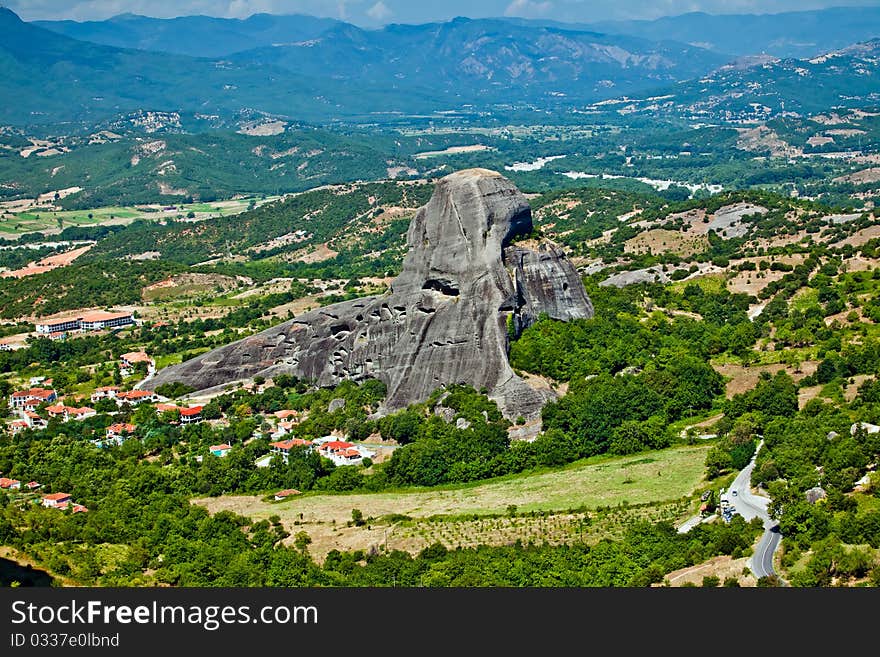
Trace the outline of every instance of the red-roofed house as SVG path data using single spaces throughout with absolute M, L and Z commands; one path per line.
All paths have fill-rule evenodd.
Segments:
M 218 457 L 224 457 L 232 450 L 232 446 L 224 443 L 224 444 L 210 446 L 209 449 L 210 453 Z
M 96 414 L 94 409 L 87 407 L 71 407 L 59 403 L 46 408 L 47 413 L 52 418 L 61 417 L 65 422 L 71 419 L 77 420 L 81 420 Z
M 293 489 L 286 489 L 275 493 L 274 498 L 275 501 L 280 501 L 292 496 L 301 494 L 299 490 Z
M 145 402 L 152 403 L 157 401 L 157 396 L 153 391 L 145 390 L 132 390 L 125 392 L 120 392 L 116 394 L 116 398 L 117 404 L 121 406 L 122 404 L 127 403 L 134 405 Z
M 28 423 L 24 420 L 17 420 L 11 422 L 7 425 L 14 436 L 25 429 L 29 428 Z
M 33 406 L 54 401 L 58 398 L 55 390 L 36 387 L 28 390 L 13 392 L 10 398 L 10 406 L 14 409 L 23 408 L 29 406 L 28 402 L 35 402 Z
M 53 493 L 42 496 L 42 506 L 49 508 L 58 508 L 60 504 L 65 504 L 71 502 L 72 496 L 66 493 Z
M 69 418 L 76 420 L 80 420 L 96 415 L 96 411 L 89 407 L 68 407 L 67 410 Z
M 286 409 L 284 410 L 277 411 L 272 414 L 278 419 L 281 420 L 286 420 L 290 418 L 299 418 L 300 412 L 296 410 L 292 409 Z
M 35 481 L 31 481 L 26 484 L 26 488 L 29 490 L 35 490 L 41 487 L 42 485 Z
M 354 444 L 342 441 L 331 441 L 320 444 L 319 451 L 330 453 L 333 453 L 348 449 L 353 448 Z
M 124 377 L 133 372 L 136 364 L 142 362 L 147 364 L 147 368 L 148 374 L 155 372 L 155 364 L 152 358 L 144 351 L 124 353 L 120 357 L 120 363 L 121 365 L 120 372 Z
M 318 448 L 321 455 L 333 461 L 335 465 L 348 465 L 360 462 L 364 458 L 373 456 L 375 454 L 364 448 L 356 446 L 351 443 L 336 440 L 323 443 Z
M 274 454 L 281 454 L 286 462 L 289 455 L 292 449 L 300 447 L 309 447 L 312 445 L 311 441 L 298 438 L 292 438 L 292 439 L 270 443 L 271 451 Z
M 71 509 L 71 513 L 87 512 L 88 510 L 85 506 L 71 502 L 62 502 L 55 505 L 54 508 L 63 511 L 67 510 L 69 508 Z
M 90 398 L 93 403 L 105 398 L 114 399 L 119 391 L 120 390 L 118 386 L 104 386 L 95 389 Z
M 115 423 L 106 428 L 106 438 L 117 440 L 121 442 L 123 438 L 134 433 L 136 429 L 135 425 L 128 423 Z
M 19 480 L 3 477 L 0 480 L 0 489 L 11 490 L 16 490 L 21 488 L 21 483 Z
M 202 414 L 203 406 L 198 405 L 190 408 L 184 408 L 180 409 L 180 420 L 182 424 L 188 424 L 200 422 L 202 421 Z
M 45 409 L 50 418 L 63 417 L 61 418 L 66 419 L 66 411 L 67 407 L 63 403 L 59 403 L 47 407 Z
M 131 312 L 114 312 L 97 311 L 82 314 L 79 319 L 81 330 L 99 330 L 107 328 L 113 328 L 131 325 L 135 323 Z
M 20 411 L 23 419 L 29 427 L 36 428 L 45 428 L 47 425 L 47 421 L 35 412 L 31 410 Z
M 179 407 L 174 404 L 162 403 L 158 403 L 155 407 L 157 412 L 178 411 L 180 410 Z

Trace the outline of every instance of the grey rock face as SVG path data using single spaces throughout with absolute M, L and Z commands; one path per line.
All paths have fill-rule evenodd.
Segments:
M 328 404 L 328 412 L 332 413 L 345 407 L 345 398 L 335 398 Z
M 530 325 L 542 312 L 561 320 L 592 317 L 594 311 L 576 271 L 558 247 L 548 243 L 510 245 L 513 238 L 532 233 L 531 211 L 525 198 L 507 178 L 482 168 L 454 173 L 438 181 L 432 199 L 413 217 L 407 237 L 409 250 L 401 272 L 385 295 L 348 301 L 315 310 L 280 325 L 159 372 L 152 385 L 180 381 L 206 392 L 258 374 L 268 378 L 284 372 L 326 387 L 347 379 L 379 378 L 388 386 L 385 413 L 425 399 L 440 386 L 457 382 L 487 389 L 507 417 L 535 416 L 552 393 L 531 388 L 511 370 L 507 357 L 509 344 L 508 323 L 516 333 Z
M 630 285 L 644 283 L 651 283 L 656 282 L 665 284 L 669 282 L 669 278 L 660 266 L 637 270 L 617 273 L 600 282 L 598 286 L 614 286 L 620 288 Z

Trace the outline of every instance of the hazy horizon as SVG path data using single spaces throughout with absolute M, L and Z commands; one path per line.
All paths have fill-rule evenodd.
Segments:
M 771 14 L 843 7 L 874 7 L 880 5 L 879 0 L 851 0 L 845 3 L 823 0 L 664 0 L 657 2 L 646 0 L 504 0 L 448 0 L 443 3 L 414 3 L 403 0 L 5 0 L 2 4 L 26 20 L 104 20 L 125 14 L 133 14 L 157 18 L 168 18 L 197 15 L 244 19 L 256 14 L 290 15 L 299 14 L 339 19 L 365 27 L 377 27 L 394 23 L 422 23 L 446 21 L 459 16 L 471 18 L 513 17 L 550 20 L 572 23 L 588 23 L 612 20 L 652 20 L 663 17 L 698 12 L 716 15 L 745 14 Z

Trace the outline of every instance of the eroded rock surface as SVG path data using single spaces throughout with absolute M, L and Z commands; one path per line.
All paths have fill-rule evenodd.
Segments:
M 260 375 L 268 378 L 284 372 L 328 387 L 346 379 L 380 378 L 388 387 L 385 411 L 392 411 L 423 400 L 443 384 L 462 383 L 486 389 L 507 417 L 535 416 L 553 392 L 533 389 L 513 373 L 508 361 L 509 331 L 520 332 L 542 313 L 561 320 L 592 317 L 593 308 L 576 271 L 560 249 L 549 242 L 529 240 L 513 243 L 514 238 L 529 236 L 533 228 L 529 204 L 511 181 L 490 170 L 471 168 L 440 179 L 428 204 L 420 209 L 410 224 L 407 239 L 409 249 L 401 272 L 385 295 L 352 300 L 315 310 L 260 333 L 158 372 L 153 386 L 177 380 L 203 391 Z

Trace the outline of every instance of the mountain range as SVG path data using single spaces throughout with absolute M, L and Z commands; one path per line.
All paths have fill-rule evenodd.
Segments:
M 694 12 L 652 20 L 569 23 L 506 18 L 499 20 L 526 27 L 547 26 L 569 31 L 580 31 L 636 37 L 654 41 L 673 41 L 695 45 L 719 53 L 736 56 L 764 53 L 782 58 L 806 58 L 880 36 L 880 7 L 835 7 L 826 9 L 768 14 L 731 14 L 713 15 L 701 12 Z M 123 14 L 101 21 L 34 21 L 35 25 L 80 40 L 118 47 L 206 57 L 218 57 L 252 49 L 311 40 L 346 24 L 338 20 L 301 15 L 255 14 L 246 19 L 232 19 L 198 16 L 161 19 L 131 14 Z
M 420 25 L 395 24 L 369 31 L 341 21 L 303 16 L 255 15 L 243 21 L 200 16 L 162 20 L 125 14 L 106 21 L 26 23 L 10 10 L 0 8 L 0 96 L 16 101 L 0 104 L 0 123 L 23 126 L 65 124 L 85 130 L 116 117 L 141 110 L 188 113 L 224 124 L 243 115 L 325 124 L 340 121 L 368 123 L 395 121 L 408 116 L 442 116 L 451 112 L 518 112 L 563 115 L 572 109 L 615 98 L 674 96 L 673 106 L 723 118 L 729 107 L 740 117 L 755 102 L 772 112 L 821 110 L 831 105 L 877 101 L 876 41 L 865 39 L 859 47 L 849 47 L 862 35 L 880 36 L 880 8 L 840 9 L 765 16 L 715 16 L 691 14 L 654 21 L 581 26 L 512 19 L 459 19 Z M 846 46 L 808 59 L 778 59 L 768 52 L 809 52 L 831 43 Z M 759 57 L 738 55 L 760 48 L 766 52 Z
M 430 112 L 468 105 L 517 104 L 546 104 L 557 99 L 584 102 L 692 78 L 724 62 L 725 57 L 684 44 L 521 25 L 503 21 L 457 19 L 447 23 L 416 26 L 392 26 L 372 33 L 347 24 L 335 25 L 316 39 L 254 49 L 221 58 L 201 58 L 115 47 L 77 40 L 22 21 L 11 11 L 0 8 L 0 95 L 18 100 L 0 107 L 0 121 L 19 124 L 95 120 L 138 109 L 198 111 L 205 114 L 234 112 L 249 108 L 308 121 L 327 121 L 336 118 L 367 117 L 375 113 Z

